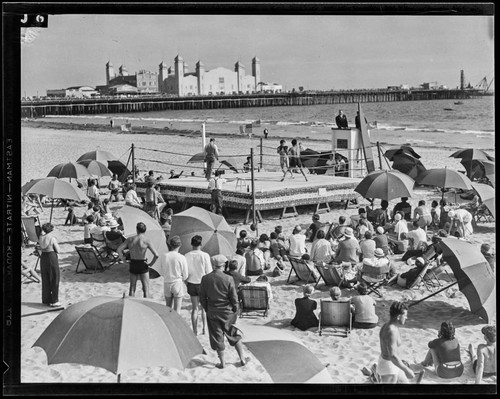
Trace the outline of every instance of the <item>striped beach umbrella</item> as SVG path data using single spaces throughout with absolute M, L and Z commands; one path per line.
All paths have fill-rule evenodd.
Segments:
M 85 160 L 77 161 L 77 165 L 78 164 L 85 166 L 89 172 L 91 176 L 103 177 L 108 176 L 112 176 L 112 173 L 108 167 L 103 163 L 95 160 L 87 159 Z
M 193 357 L 203 353 L 203 349 L 191 328 L 178 313 L 166 306 L 149 300 L 126 297 L 121 298 L 100 296 L 72 305 L 58 315 L 48 326 L 32 347 L 41 347 L 47 354 L 48 364 L 70 363 L 83 364 L 103 368 L 117 374 L 120 382 L 120 374 L 130 369 L 157 367 L 184 369 Z
M 325 366 L 320 361 L 292 332 L 285 330 L 262 326 L 238 324 L 234 326 L 242 332 L 242 342 L 263 366 L 275 383 L 331 383 L 333 382 L 329 373 Z

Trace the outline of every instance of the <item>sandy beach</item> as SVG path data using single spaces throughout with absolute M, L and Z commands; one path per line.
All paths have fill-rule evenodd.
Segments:
M 197 130 L 191 125 L 163 126 L 154 131 L 147 127 L 137 128 L 137 133 L 109 129 L 109 120 L 103 119 L 102 126 L 85 126 L 81 130 L 78 118 L 63 121 L 65 126 L 55 126 L 51 119 L 27 122 L 22 125 L 22 183 L 46 176 L 52 167 L 60 163 L 74 161 L 82 154 L 97 148 L 112 152 L 126 162 L 131 144 L 145 148 L 158 148 L 158 134 L 167 135 L 169 152 L 180 153 L 201 151 L 201 141 Z M 379 339 L 380 328 L 388 319 L 389 307 L 393 301 L 411 301 L 420 299 L 430 294 L 424 286 L 410 290 L 392 286 L 383 288 L 383 298 L 374 297 L 377 302 L 376 312 L 379 317 L 378 327 L 368 330 L 353 329 L 347 338 L 329 334 L 319 335 L 316 327 L 303 332 L 289 325 L 295 313 L 294 299 L 302 296 L 302 282 L 286 284 L 290 268 L 288 264 L 282 276 L 270 278 L 274 298 L 267 317 L 245 317 L 238 322 L 245 324 L 262 325 L 291 331 L 325 364 L 334 384 L 370 384 L 369 378 L 362 374 L 361 369 L 376 362 L 380 352 Z M 424 359 L 429 341 L 436 338 L 441 322 L 453 321 L 465 369 L 461 377 L 449 380 L 439 378 L 432 367 L 427 368 L 422 384 L 474 384 L 474 374 L 467 348 L 470 343 L 475 347 L 484 341 L 480 329 L 487 323 L 470 311 L 467 299 L 455 286 L 434 296 L 410 309 L 406 324 L 400 328 L 402 338 L 401 357 L 411 364 L 418 363 Z M 47 358 L 43 349 L 31 346 L 59 312 L 41 312 L 47 308 L 41 304 L 41 284 L 26 283 L 22 285 L 21 356 L 21 382 L 29 383 L 116 383 L 116 375 L 101 368 L 75 364 L 47 365 Z M 118 264 L 103 272 L 94 274 L 74 273 L 79 259 L 74 247 L 83 243 L 83 226 L 64 226 L 67 213 L 62 207 L 55 207 L 53 216 L 54 234 L 60 245 L 59 263 L 61 271 L 60 300 L 66 307 L 94 296 L 111 296 L 119 298 L 128 291 L 129 281 L 128 264 Z M 265 369 L 251 353 L 246 351 L 251 360 L 245 367 L 237 367 L 238 356 L 232 348 L 226 351 L 227 366 L 223 371 L 214 366 L 218 361 L 216 352 L 210 349 L 208 335 L 198 335 L 199 341 L 208 354 L 197 356 L 185 370 L 160 368 L 136 369 L 125 372 L 121 377 L 122 383 L 272 383 Z M 446 167 L 463 170 L 458 159 L 448 158 L 455 148 L 469 148 L 468 142 L 456 142 L 448 148 L 419 146 L 417 140 L 412 141 L 413 148 L 422 156 L 421 161 L 428 168 Z M 279 143 L 278 137 L 293 138 L 300 129 L 305 147 L 329 149 L 329 133 L 324 130 L 312 134 L 313 126 L 283 128 L 265 143 L 270 155 Z M 206 136 L 217 136 L 218 145 L 227 154 L 245 154 L 259 142 L 259 136 L 231 136 L 228 129 L 209 125 Z M 312 211 L 302 208 L 298 217 L 280 219 L 272 213 L 259 225 L 259 233 L 271 233 L 276 225 L 281 225 L 288 236 L 297 224 L 311 224 Z M 181 170 L 185 158 L 167 154 L 148 158 L 146 151 L 137 150 L 146 161 L 137 161 L 140 171 L 160 168 Z M 469 241 L 477 247 L 488 242 L 496 253 L 495 222 L 480 222 Z M 321 213 L 321 222 L 337 222 L 339 217 L 357 214 L 357 206 L 351 205 L 346 211 L 340 203 L 334 205 L 331 211 Z M 416 188 L 410 202 L 414 209 L 419 199 L 425 199 L 428 205 L 434 199 L 440 200 L 440 194 L 433 189 Z M 153 301 L 164 304 L 163 277 L 149 281 Z M 376 130 L 372 135 L 372 142 L 382 141 L 386 148 L 406 142 L 393 131 L 390 136 L 377 136 Z M 187 294 L 183 300 L 181 316 L 191 326 L 190 316 L 191 304 Z M 312 297 L 318 301 L 329 297 L 328 288 L 321 281 Z M 22 259 L 31 264 L 36 263 L 32 244 L 22 249 Z M 393 255 L 392 260 L 401 272 L 410 267 L 400 260 L 401 255 Z M 49 221 L 50 208 L 46 207 L 40 217 L 41 223 Z M 450 278 L 445 272 L 438 276 L 442 284 L 450 284 Z M 342 289 L 342 295 L 349 298 L 357 294 L 354 290 Z M 160 166 L 150 159 L 163 159 L 171 165 Z M 497 384 L 495 377 L 483 379 L 485 384 Z M 81 217 L 86 207 L 77 207 L 76 216 Z M 139 283 L 136 297 L 143 297 Z M 119 207 L 124 203 L 112 203 L 112 210 Z M 245 158 L 236 160 L 240 168 Z M 396 200 L 391 202 L 389 208 L 395 206 Z M 360 205 L 364 206 L 369 203 L 363 200 Z M 248 231 L 249 225 L 241 225 Z M 306 128 L 312 133 L 303 133 Z

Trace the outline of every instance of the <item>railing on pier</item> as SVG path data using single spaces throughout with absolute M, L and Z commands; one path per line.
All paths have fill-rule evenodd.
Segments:
M 34 118 L 49 115 L 74 115 L 142 112 L 174 110 L 211 109 L 279 106 L 290 106 L 332 104 L 409 101 L 449 99 L 466 99 L 479 96 L 479 91 L 470 89 L 460 90 L 415 90 L 357 90 L 333 92 L 308 92 L 264 94 L 201 96 L 176 97 L 165 95 L 145 95 L 122 98 L 114 97 L 108 97 L 77 99 L 47 99 L 21 102 L 21 117 L 26 118 Z

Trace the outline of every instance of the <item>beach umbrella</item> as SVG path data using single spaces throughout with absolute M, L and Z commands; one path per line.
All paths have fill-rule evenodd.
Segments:
M 102 177 L 107 176 L 112 176 L 112 173 L 108 167 L 103 163 L 95 160 L 87 159 L 85 160 L 77 161 L 77 164 L 81 164 L 81 165 L 85 166 L 91 175 L 92 176 Z
M 452 169 L 444 168 L 434 168 L 426 171 L 419 175 L 416 181 L 418 184 L 439 187 L 442 192 L 442 200 L 444 197 L 445 189 L 452 188 L 468 190 L 472 189 L 471 181 L 466 175 Z
M 94 150 L 96 151 L 91 151 L 84 154 L 77 159 L 77 163 L 79 161 L 90 159 L 91 160 L 95 160 L 101 162 L 105 162 L 111 160 L 117 160 L 118 158 L 110 152 L 101 150 Z
M 202 238 L 202 250 L 211 256 L 219 254 L 222 254 L 228 257 L 232 257 L 236 251 L 237 237 L 224 218 L 224 217 L 208 211 L 199 207 L 193 206 L 188 209 L 172 216 L 172 224 L 170 233 L 170 237 L 178 235 L 181 238 L 182 244 L 179 250 L 180 254 L 185 254 L 192 249 L 191 244 L 191 238 L 195 235 L 200 235 Z
M 407 145 L 402 145 L 398 147 L 392 147 L 387 150 L 384 154 L 384 155 L 388 160 L 393 161 L 394 156 L 397 155 L 404 154 L 412 156 L 416 158 L 421 158 L 421 156 L 417 153 L 414 150 L 411 146 Z
M 480 179 L 485 177 L 493 183 L 495 179 L 495 162 L 488 160 L 462 160 L 460 163 L 463 165 L 467 172 L 470 179 Z
M 48 326 L 32 347 L 41 347 L 47 354 L 48 364 L 70 363 L 83 364 L 103 368 L 117 374 L 120 382 L 120 374 L 130 369 L 157 367 L 184 369 L 193 357 L 203 353 L 203 348 L 189 326 L 179 314 L 167 306 L 149 300 L 126 297 L 122 298 L 99 296 L 72 305 L 60 313 Z
M 473 245 L 466 241 L 453 238 L 444 238 L 440 241 L 439 245 L 443 252 L 443 259 L 451 268 L 457 280 L 460 290 L 466 297 L 469 303 L 470 310 L 481 317 L 488 323 L 495 319 L 496 301 L 495 276 L 487 261 L 480 251 L 479 246 Z
M 205 154 L 204 152 L 200 152 L 191 157 L 187 162 L 188 163 L 204 163 L 205 161 Z M 227 166 L 231 169 L 237 172 L 237 168 L 234 166 L 232 162 L 226 158 L 222 157 L 219 157 L 218 161 L 222 164 Z
M 47 177 L 68 178 L 72 178 L 79 179 L 83 177 L 90 176 L 91 174 L 87 168 L 83 165 L 79 163 L 70 162 L 66 163 L 62 163 L 57 165 L 48 173 Z
M 414 180 L 410 177 L 398 171 L 377 170 L 367 174 L 354 190 L 355 191 L 365 198 L 376 198 L 389 201 L 396 198 L 405 197 L 412 197 L 413 193 Z
M 165 234 L 160 224 L 146 212 L 141 209 L 133 207 L 128 205 L 124 205 L 113 213 L 114 217 L 121 220 L 123 227 L 123 234 L 126 238 L 137 235 L 136 227 L 139 222 L 145 223 L 146 229 L 145 236 L 149 238 L 159 255 L 168 251 Z M 150 254 L 148 250 L 148 257 Z
M 84 192 L 70 183 L 66 181 L 53 177 L 47 177 L 36 182 L 25 194 L 35 194 L 44 195 L 52 199 L 50 218 L 51 223 L 54 203 L 54 199 L 66 199 L 78 201 L 88 201 L 88 198 Z
M 291 331 L 263 326 L 237 324 L 235 327 L 241 331 L 242 339 L 243 343 L 262 365 L 275 383 L 331 383 L 333 382 L 327 369 L 320 361 Z
M 320 158 L 320 153 L 317 151 L 308 148 L 300 152 L 300 159 L 303 167 L 308 168 L 312 168 L 316 167 Z
M 415 180 L 421 173 L 427 170 L 421 162 L 420 160 L 411 155 L 403 153 L 393 155 L 393 163 L 392 167 L 397 170 L 409 176 Z
M 450 157 L 456 158 L 460 158 L 463 160 L 487 160 L 494 161 L 494 157 L 493 157 L 489 155 L 484 151 L 479 149 L 475 149 L 469 148 L 470 149 L 465 149 L 459 150 L 450 155 Z
M 43 178 L 40 178 L 36 179 L 32 179 L 28 182 L 24 184 L 21 188 L 22 194 L 26 194 L 29 189 L 36 183 L 39 181 L 45 179 Z
M 494 218 L 495 216 L 495 189 L 489 185 L 477 183 L 472 182 L 472 186 L 480 198 L 482 202 L 488 209 Z
M 117 175 L 118 176 L 118 180 L 122 182 L 122 183 L 126 181 L 127 177 L 132 174 L 132 173 L 123 162 L 122 162 L 118 160 L 108 160 L 107 163 L 109 169 L 112 173 Z

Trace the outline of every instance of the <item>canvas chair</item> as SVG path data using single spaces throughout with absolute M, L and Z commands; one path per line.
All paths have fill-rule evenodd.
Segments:
M 118 242 L 112 241 L 109 240 L 105 232 L 104 234 L 105 241 L 106 245 L 105 248 L 106 252 L 106 256 L 107 258 L 111 258 L 111 262 L 110 266 L 116 263 L 120 262 L 120 258 L 117 252 L 118 247 L 124 242 L 122 241 Z
M 291 265 L 291 269 L 287 281 L 288 284 L 293 271 L 299 280 L 296 281 L 304 281 L 306 284 L 310 282 L 318 283 L 320 276 L 315 274 L 308 266 L 305 260 L 300 258 L 288 257 Z
M 269 298 L 267 288 L 262 286 L 255 286 L 243 285 L 239 287 L 238 293 L 240 305 L 240 317 L 243 317 L 243 313 L 259 312 L 263 312 L 261 316 L 266 317 L 269 309 Z
M 339 240 L 343 237 L 343 233 L 340 232 L 340 228 L 343 227 L 349 227 L 346 225 L 342 225 L 331 223 L 333 224 L 330 224 L 327 232 L 326 233 L 325 238 L 328 240 L 332 239 L 335 240 Z
M 329 264 L 324 265 L 321 263 L 315 263 L 315 266 L 320 276 L 323 280 L 326 286 L 340 286 L 342 279 L 342 267 L 340 266 Z M 315 288 L 320 283 L 320 278 L 316 283 Z
M 318 331 L 320 336 L 322 335 L 324 329 L 328 327 L 332 327 L 334 333 L 339 333 L 347 337 L 352 328 L 352 321 L 351 304 L 350 300 L 340 301 L 335 301 L 327 299 L 321 299 L 320 304 L 319 327 Z
M 98 271 L 102 272 L 106 269 L 102 264 L 97 255 L 93 247 L 85 246 L 76 246 L 75 248 L 79 256 L 79 260 L 76 269 L 76 273 L 78 273 L 78 269 L 81 261 L 85 267 L 84 272 L 92 272 L 94 273 Z
M 92 240 L 91 246 L 94 250 L 99 258 L 105 260 L 108 256 L 108 251 L 106 241 L 103 234 L 103 238 L 98 237 L 94 236 L 96 235 L 90 234 L 90 236 Z
M 37 231 L 37 226 L 40 230 L 40 221 L 38 216 L 21 216 L 22 223 L 22 227 L 24 244 L 27 245 L 31 242 L 38 244 L 38 240 L 39 238 L 40 232 Z M 38 222 L 38 227 L 36 223 L 36 222 Z
M 419 286 L 423 284 L 428 291 L 432 292 L 434 287 L 435 288 L 442 285 L 441 284 L 434 273 L 434 272 L 430 273 L 431 271 L 431 263 L 427 263 L 422 269 L 419 274 L 415 280 L 407 289 L 412 289 Z
M 480 204 L 480 205 L 470 210 L 473 216 L 473 220 L 475 223 L 482 222 L 490 222 L 494 220 L 493 216 L 489 210 L 484 204 Z
M 397 280 L 397 274 L 391 277 L 389 274 L 389 265 L 383 268 L 365 265 L 363 265 L 363 273 L 361 273 L 360 278 L 361 282 L 368 286 L 368 290 L 367 295 L 374 293 L 381 298 L 382 296 L 380 289 L 384 286 L 390 285 Z

